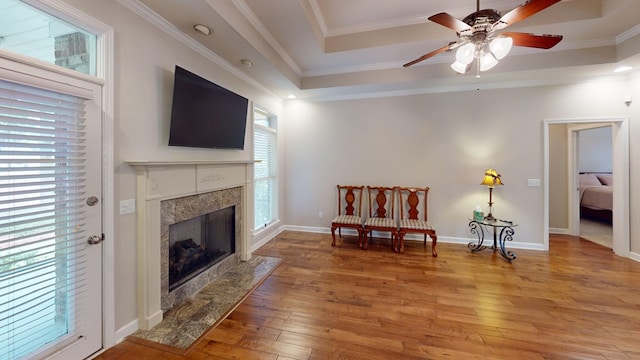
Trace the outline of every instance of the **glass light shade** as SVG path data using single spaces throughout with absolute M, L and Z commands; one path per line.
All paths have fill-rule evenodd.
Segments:
M 489 46 L 490 50 L 498 61 L 502 59 L 510 52 L 513 44 L 513 39 L 510 37 L 497 37 L 490 42 Z
M 475 57 L 475 44 L 471 43 L 468 43 L 458 48 L 456 52 L 456 60 L 461 63 L 465 65 L 467 65 L 471 63 Z
M 498 60 L 489 52 L 487 52 L 482 55 L 479 59 L 480 63 L 480 71 L 485 71 L 489 70 L 498 64 Z
M 466 70 L 467 65 L 462 63 L 458 61 L 455 61 L 451 66 L 452 69 L 461 74 L 463 74 L 467 71 Z
M 486 170 L 484 176 L 483 180 L 480 184 L 486 186 L 493 187 L 496 185 L 503 185 L 502 180 L 501 182 L 501 177 L 497 172 L 496 170 L 490 168 Z

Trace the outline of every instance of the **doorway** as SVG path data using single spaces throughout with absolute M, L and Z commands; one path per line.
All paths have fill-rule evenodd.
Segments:
M 113 195 L 113 29 L 61 2 L 42 2 L 6 0 L 1 5 L 0 17 L 10 16 L 12 21 L 1 21 L 4 30 L 22 26 L 42 30 L 29 32 L 29 37 L 22 36 L 24 32 L 6 31 L 0 51 L 0 77 L 9 83 L 26 85 L 36 92 L 35 101 L 19 100 L 23 104 L 43 104 L 26 107 L 40 114 L 32 115 L 10 110 L 20 121 L 38 130 L 22 135 L 14 125 L 7 125 L 6 136 L 20 137 L 28 153 L 17 155 L 35 157 L 27 161 L 13 153 L 5 155 L 4 176 L 14 171 L 13 178 L 3 183 L 5 189 L 19 177 L 31 183 L 40 181 L 39 185 L 30 185 L 30 195 L 13 185 L 20 194 L 1 203 L 4 210 L 29 196 L 34 197 L 27 207 L 39 213 L 32 213 L 11 229 L 22 232 L 17 239 L 4 227 L 1 250 L 25 244 L 27 237 L 43 246 L 16 251 L 6 251 L 5 275 L 10 274 L 21 287 L 5 290 L 12 299 L 29 300 L 19 295 L 31 282 L 12 276 L 17 275 L 48 273 L 48 281 L 39 281 L 45 290 L 54 285 L 57 289 L 50 298 L 33 293 L 39 303 L 27 309 L 54 309 L 48 316 L 24 317 L 16 321 L 4 317 L 0 325 L 14 326 L 9 332 L 2 332 L 0 348 L 9 358 L 27 353 L 29 358 L 84 358 L 102 348 L 114 344 L 114 282 L 113 269 L 113 241 L 101 242 L 104 238 L 114 240 Z M 34 332 L 38 321 L 47 318 L 52 326 L 45 331 L 50 338 L 31 341 L 23 336 Z M 85 124 L 76 125 L 76 130 L 63 131 L 68 124 L 50 125 L 76 115 L 84 118 Z M 69 110 L 63 98 L 75 100 L 84 111 Z M 82 167 L 87 186 L 80 189 L 79 177 L 72 172 Z M 83 136 L 47 144 L 55 135 L 58 140 L 74 132 Z M 20 332 L 14 327 L 30 319 L 27 332 Z M 45 94 L 54 94 L 53 106 L 47 107 Z M 90 300 L 87 306 L 76 306 L 83 297 Z M 37 136 L 46 141 L 35 146 Z M 71 226 L 73 217 L 81 223 Z M 83 273 L 84 264 L 92 270 Z M 60 184 L 76 188 L 61 189 Z M 7 307 L 10 311 L 17 308 L 15 304 Z M 12 215 L 5 221 L 13 221 L 16 217 Z M 10 147 L 4 146 L 3 151 L 12 151 Z M 42 330 L 46 324 L 40 323 L 38 329 Z M 43 205 L 48 198 L 53 204 Z M 70 51 L 59 51 L 61 46 Z M 16 253 L 21 260 L 15 262 Z M 77 130 L 86 125 L 85 131 Z M 85 149 L 80 141 L 87 143 Z M 82 282 L 90 285 L 83 288 Z
M 568 185 L 567 191 L 579 191 L 572 206 L 575 219 L 569 219 L 573 222 L 575 231 L 574 235 L 612 249 L 613 245 L 612 210 L 612 199 L 613 191 L 612 180 L 615 175 L 613 171 L 613 147 L 612 124 L 591 123 L 589 124 L 571 124 L 566 127 L 568 147 L 567 155 L 571 166 L 567 170 L 572 172 L 577 180 L 576 187 Z
M 568 125 L 585 123 L 603 126 L 611 124 L 613 149 L 613 173 L 617 174 L 613 181 L 613 214 L 613 252 L 620 256 L 629 257 L 630 251 L 629 232 L 629 143 L 628 118 L 616 117 L 614 118 L 568 119 L 545 120 L 543 124 L 544 140 L 544 183 L 549 184 L 550 174 L 550 126 L 556 124 L 563 124 Z M 568 214 L 569 222 L 568 233 L 576 234 L 576 222 L 580 219 L 575 213 L 577 208 L 578 194 L 576 186 L 577 182 L 576 172 L 570 170 L 567 177 L 568 188 L 570 186 L 573 191 L 568 191 Z M 544 246 L 547 251 L 549 247 L 549 186 L 545 185 L 544 190 Z

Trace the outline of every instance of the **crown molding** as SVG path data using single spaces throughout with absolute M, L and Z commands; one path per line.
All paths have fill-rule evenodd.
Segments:
M 316 21 L 321 30 L 323 35 L 325 38 L 327 37 L 328 29 L 323 15 L 317 0 L 307 0 L 309 4 L 316 19 Z M 300 1 L 304 1 L 306 0 L 302 0 Z
M 619 44 L 624 42 L 640 34 L 640 24 L 620 34 L 615 37 L 616 44 Z

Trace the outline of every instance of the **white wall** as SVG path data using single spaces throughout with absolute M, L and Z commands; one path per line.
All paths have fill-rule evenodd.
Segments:
M 285 105 L 286 123 L 286 182 L 288 191 L 285 224 L 327 228 L 336 211 L 335 184 L 419 186 L 424 185 L 431 187 L 429 196 L 430 220 L 436 227 L 440 240 L 469 238 L 467 220 L 476 204 L 486 205 L 489 191 L 479 184 L 485 169 L 491 167 L 498 170 L 505 185 L 494 190 L 495 216 L 519 222 L 514 241 L 522 243 L 543 246 L 543 187 L 527 187 L 527 179 L 543 179 L 543 119 L 627 116 L 627 109 L 622 100 L 627 88 L 626 78 L 620 77 L 573 85 L 493 90 L 328 102 L 289 102 Z M 317 217 L 320 211 L 327 215 L 323 218 Z
M 578 131 L 578 172 L 612 172 L 613 168 L 612 155 L 613 157 L 612 131 L 611 126 L 582 130 Z

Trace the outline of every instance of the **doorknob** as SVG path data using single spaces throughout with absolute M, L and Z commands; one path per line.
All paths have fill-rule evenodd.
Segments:
M 87 242 L 88 244 L 92 245 L 96 245 L 100 243 L 104 240 L 104 236 L 92 235 L 88 237 Z

